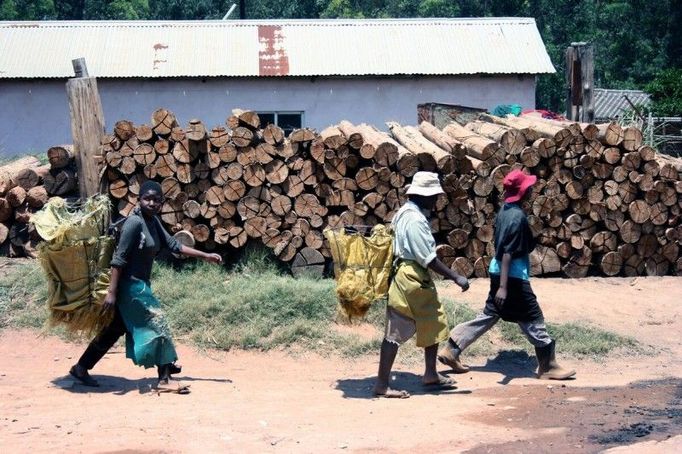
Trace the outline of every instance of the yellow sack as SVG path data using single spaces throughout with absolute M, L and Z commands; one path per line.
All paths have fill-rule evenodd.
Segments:
M 342 311 L 350 318 L 364 316 L 373 302 L 387 296 L 393 257 L 393 240 L 392 231 L 383 225 L 378 225 L 373 228 L 369 237 L 356 233 L 348 234 L 342 229 L 338 231 L 327 229 L 323 232 L 328 241 L 333 258 L 335 277 L 337 281 L 336 291 Z
M 47 302 L 50 313 L 49 321 L 51 325 L 61 324 L 72 334 L 92 335 L 109 324 L 113 316 L 113 311 L 103 311 L 102 303 L 108 290 L 110 275 L 110 264 L 115 246 L 113 238 L 105 235 L 109 220 L 110 206 L 107 197 L 97 196 L 89 199 L 77 209 L 72 208 L 62 198 L 53 198 L 37 213 L 32 216 L 31 221 L 36 227 L 37 231 L 45 241 L 38 246 L 40 262 L 48 281 L 48 297 Z

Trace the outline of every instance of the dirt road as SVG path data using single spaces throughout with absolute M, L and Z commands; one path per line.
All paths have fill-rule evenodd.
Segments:
M 517 352 L 503 352 L 491 357 L 467 358 L 474 371 L 457 377 L 458 389 L 438 394 L 424 391 L 419 383 L 420 365 L 399 363 L 394 367 L 396 386 L 407 388 L 414 396 L 405 400 L 374 399 L 370 394 L 379 358 L 370 356 L 355 360 L 275 352 L 203 352 L 184 345 L 178 347 L 184 369 L 181 379 L 191 385 L 191 395 L 157 395 L 151 391 L 155 371 L 138 368 L 125 359 L 122 347 L 112 351 L 92 372 L 103 386 L 95 390 L 77 385 L 65 375 L 84 347 L 52 337 L 40 337 L 33 331 L 8 331 L 0 333 L 0 440 L 3 452 L 148 452 L 476 452 L 596 452 L 620 446 L 615 452 L 682 452 L 682 278 L 659 278 L 560 280 L 548 279 L 532 281 L 548 321 L 584 321 L 629 336 L 656 349 L 653 355 L 563 361 L 578 370 L 578 379 L 565 383 L 541 382 L 533 377 L 534 359 Z M 451 287 L 441 290 L 480 308 L 487 289 L 487 280 L 478 280 L 464 296 Z

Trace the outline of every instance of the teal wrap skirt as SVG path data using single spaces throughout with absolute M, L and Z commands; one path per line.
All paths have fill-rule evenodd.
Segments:
M 159 302 L 153 294 L 149 283 L 135 278 L 123 278 L 119 283 L 117 302 L 118 308 L 127 330 L 126 339 L 126 357 L 131 359 L 137 365 L 147 368 L 168 364 L 177 360 L 177 354 L 170 333 L 167 321 Z

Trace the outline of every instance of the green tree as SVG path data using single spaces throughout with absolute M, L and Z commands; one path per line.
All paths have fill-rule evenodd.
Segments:
M 672 68 L 660 72 L 654 80 L 645 86 L 646 91 L 651 94 L 653 102 L 651 110 L 654 115 L 659 116 L 682 116 L 682 68 Z
M 0 0 L 0 20 L 48 20 L 56 18 L 55 6 L 53 0 L 37 0 L 33 1 L 21 0 Z
M 191 1 L 181 0 L 149 0 L 150 14 L 150 19 L 163 20 L 192 20 L 221 19 L 229 9 L 233 2 L 229 1 L 213 0 L 195 0 Z M 231 18 L 239 18 L 238 10 Z
M 148 0 L 115 0 L 111 1 L 90 1 L 85 3 L 84 18 L 88 19 L 103 20 L 137 20 L 149 18 L 149 7 Z

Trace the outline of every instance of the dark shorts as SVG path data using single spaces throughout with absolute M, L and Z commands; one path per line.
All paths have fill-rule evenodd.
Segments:
M 535 322 L 544 320 L 543 314 L 529 281 L 516 278 L 508 278 L 507 289 L 507 298 L 501 310 L 498 309 L 494 303 L 494 299 L 500 284 L 500 276 L 492 274 L 490 280 L 490 290 L 484 311 L 486 315 L 496 316 L 506 321 L 513 322 Z

